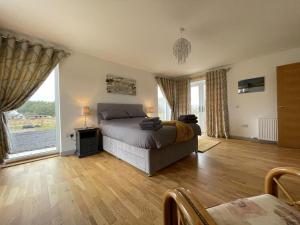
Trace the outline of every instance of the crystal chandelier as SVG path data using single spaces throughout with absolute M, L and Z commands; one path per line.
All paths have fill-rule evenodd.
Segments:
M 191 51 L 191 43 L 186 39 L 182 37 L 182 33 L 186 30 L 184 28 L 180 28 L 181 37 L 175 41 L 173 48 L 173 55 L 177 58 L 178 64 L 182 64 L 186 62 L 186 60 L 188 57 Z

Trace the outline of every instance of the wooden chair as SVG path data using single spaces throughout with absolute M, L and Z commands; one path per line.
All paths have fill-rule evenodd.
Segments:
M 177 188 L 169 190 L 165 193 L 164 200 L 164 225 L 210 225 L 237 224 L 241 225 L 245 224 L 249 225 L 276 224 L 300 224 L 300 201 L 295 200 L 284 185 L 278 180 L 284 175 L 292 175 L 300 178 L 300 168 L 286 167 L 281 167 L 270 170 L 265 178 L 265 194 L 249 198 L 236 200 L 236 201 L 205 209 L 189 190 L 182 188 Z M 278 190 L 280 189 L 287 199 L 286 204 L 282 201 L 278 199 Z

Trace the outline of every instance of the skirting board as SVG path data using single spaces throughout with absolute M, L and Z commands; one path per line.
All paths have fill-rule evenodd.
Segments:
M 230 138 L 231 139 L 244 140 L 254 142 L 268 144 L 276 144 L 278 143 L 274 141 L 260 140 L 256 138 L 250 138 L 246 137 L 236 136 L 231 135 Z
M 66 150 L 68 151 L 63 151 L 59 154 L 62 156 L 67 156 L 74 155 L 76 150 Z

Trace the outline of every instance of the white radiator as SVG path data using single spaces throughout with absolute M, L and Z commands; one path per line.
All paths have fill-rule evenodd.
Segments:
M 258 139 L 260 140 L 273 141 L 277 142 L 278 138 L 278 128 L 277 124 L 278 124 L 277 118 L 259 118 L 258 122 L 259 128 L 259 135 Z

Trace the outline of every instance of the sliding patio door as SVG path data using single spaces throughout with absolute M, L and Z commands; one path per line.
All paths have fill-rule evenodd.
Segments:
M 56 112 L 56 101 L 55 97 L 56 87 L 56 68 L 52 71 L 48 77 L 36 92 L 19 108 L 12 111 L 6 112 L 7 127 L 9 144 L 9 159 L 17 157 L 29 156 L 44 153 L 57 152 L 56 146 L 57 146 Z
M 192 114 L 195 114 L 198 118 L 198 123 L 201 128 L 202 132 L 206 132 L 206 89 L 205 80 L 199 80 L 201 81 L 197 81 L 191 82 L 191 110 Z

